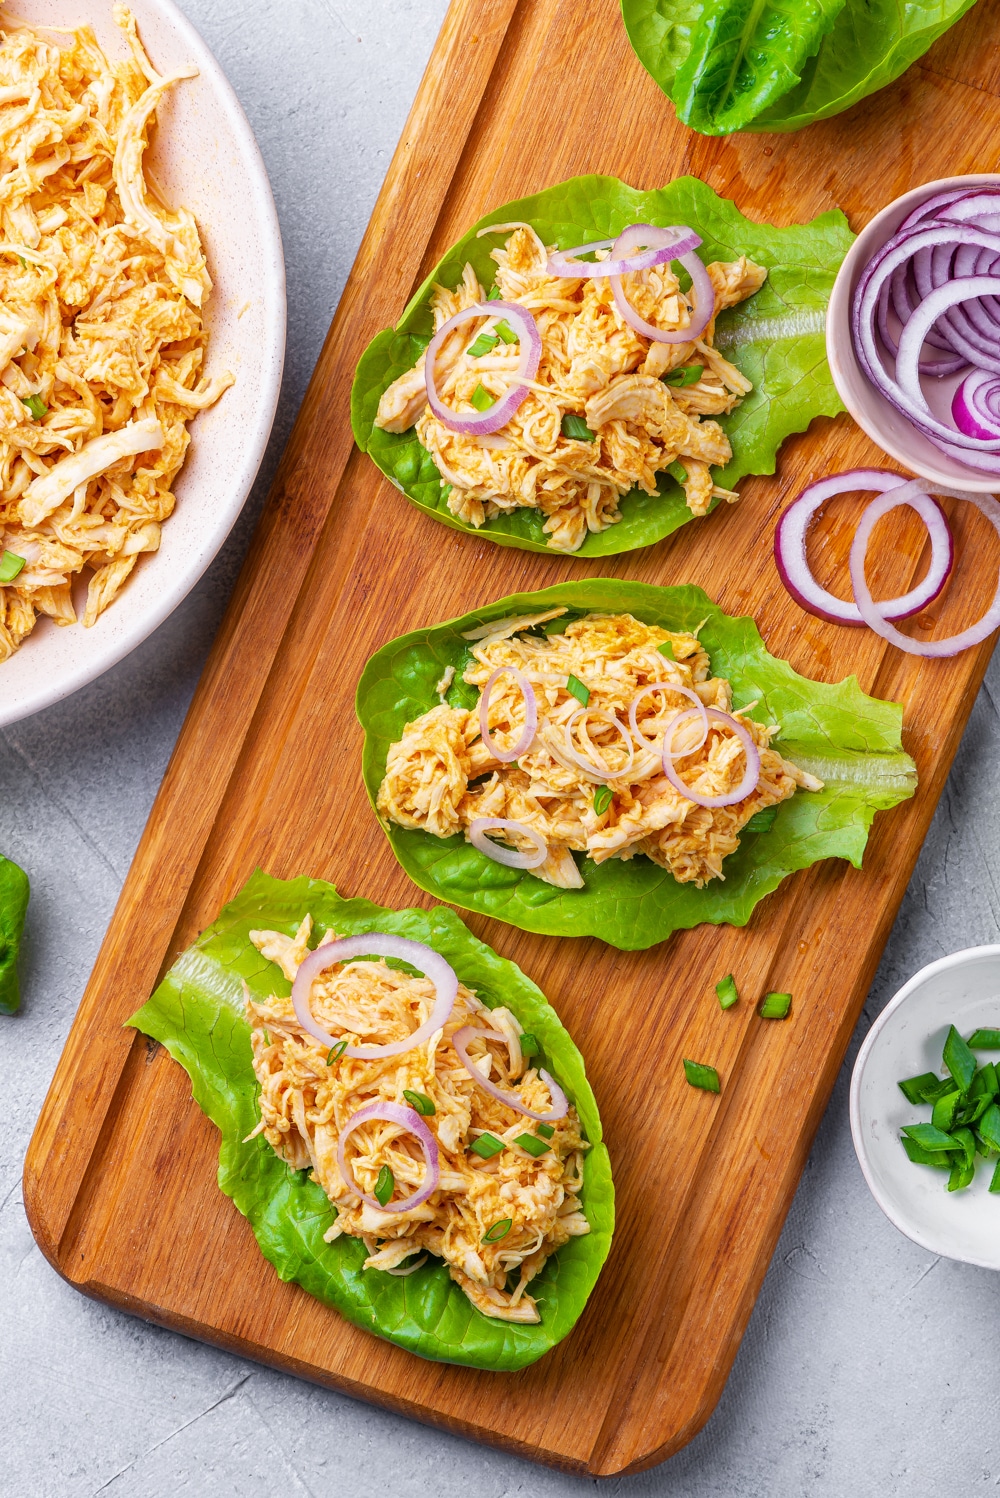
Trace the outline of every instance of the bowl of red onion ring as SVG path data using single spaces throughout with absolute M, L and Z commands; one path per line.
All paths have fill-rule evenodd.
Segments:
M 850 415 L 883 450 L 921 478 L 940 485 L 984 493 L 1000 492 L 1000 174 L 975 174 L 928 182 L 891 202 L 861 232 L 842 263 L 829 303 L 826 332 L 827 354 L 834 382 Z

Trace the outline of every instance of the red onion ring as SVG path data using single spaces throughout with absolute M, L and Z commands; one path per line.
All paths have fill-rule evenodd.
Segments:
M 805 610 L 834 623 L 861 626 L 865 623 L 856 605 L 827 591 L 817 582 L 809 566 L 806 549 L 808 531 L 817 509 L 829 499 L 844 493 L 857 491 L 894 492 L 899 503 L 908 503 L 921 515 L 930 536 L 933 551 L 927 576 L 904 596 L 878 602 L 881 617 L 892 620 L 905 618 L 921 611 L 941 593 L 954 561 L 954 548 L 950 530 L 942 511 L 918 480 L 908 482 L 899 475 L 885 470 L 859 469 L 821 479 L 806 487 L 781 515 L 775 532 L 774 549 L 777 570 L 786 589 Z
M 983 641 L 1000 625 L 1000 570 L 996 591 L 990 607 L 977 624 L 956 635 L 939 640 L 921 642 L 904 635 L 883 617 L 880 605 L 873 600 L 865 576 L 865 561 L 872 531 L 877 520 L 904 501 L 898 498 L 896 491 L 890 491 L 871 502 L 863 515 L 856 531 L 850 554 L 850 572 L 855 599 L 863 619 L 875 632 L 907 653 L 928 658 L 950 657 Z M 1000 535 L 1000 506 L 992 496 L 954 491 L 946 491 L 953 497 L 964 499 L 981 511 Z
M 436 418 L 451 430 L 473 436 L 487 435 L 497 431 L 507 423 L 528 393 L 526 385 L 515 384 L 484 413 L 460 414 L 444 405 L 437 393 L 434 370 L 438 352 L 451 331 L 466 322 L 478 318 L 505 318 L 519 334 L 520 358 L 516 373 L 519 378 L 533 379 L 537 372 L 541 354 L 541 338 L 533 316 L 517 303 L 498 301 L 476 303 L 454 315 L 437 330 L 425 353 L 425 379 L 428 402 Z
M 495 669 L 483 687 L 479 705 L 479 723 L 482 740 L 495 758 L 502 763 L 511 763 L 528 750 L 534 738 L 537 725 L 537 703 L 533 687 L 527 677 L 514 666 L 502 666 Z M 488 724 L 488 710 L 490 693 L 497 678 L 507 671 L 515 677 L 524 699 L 526 712 L 526 721 L 524 731 L 513 748 L 502 750 L 497 747 L 490 735 Z
M 524 1116 L 540 1122 L 557 1122 L 566 1116 L 570 1105 L 565 1094 L 546 1070 L 540 1069 L 538 1074 L 549 1088 L 553 1105 L 549 1113 L 538 1113 L 524 1106 L 516 1095 L 504 1091 L 485 1078 L 468 1054 L 468 1041 L 477 1038 L 494 1041 L 510 1046 L 508 1037 L 497 1031 L 484 1031 L 471 1026 L 462 1026 L 451 1039 L 456 1051 L 473 1080 L 493 1097 Z
M 672 226 L 666 229 L 646 224 L 635 224 L 628 227 L 618 238 L 596 241 L 564 251 L 555 251 L 549 257 L 546 270 L 551 277 L 570 279 L 601 279 L 650 268 L 691 252 L 701 243 L 700 237 L 688 226 Z M 607 249 L 619 249 L 624 235 L 631 235 L 648 244 L 648 249 L 595 263 L 581 263 L 577 257 Z
M 760 755 L 749 731 L 732 716 L 714 707 L 703 709 L 710 718 L 732 729 L 741 741 L 747 762 L 743 778 L 735 790 L 716 797 L 709 797 L 695 791 L 681 780 L 674 767 L 670 750 L 674 734 L 682 722 L 697 715 L 694 709 L 683 712 L 674 719 L 665 733 L 662 760 L 665 775 L 676 790 L 689 800 L 702 807 L 715 808 L 737 804 L 751 794 L 758 784 L 760 772 Z
M 700 714 L 703 727 L 702 736 L 695 745 L 670 757 L 675 758 L 681 753 L 693 753 L 705 743 L 709 730 L 707 711 L 696 692 L 682 685 L 664 681 L 658 681 L 643 687 L 635 696 L 629 706 L 629 724 L 636 742 L 647 748 L 652 747 L 651 742 L 640 728 L 637 721 L 637 706 L 646 695 L 656 691 L 670 690 L 692 701 Z
M 964 449 L 974 448 L 976 457 L 990 456 L 988 471 L 1000 471 L 1000 436 L 986 441 L 968 436 L 936 420 L 923 394 L 919 379 L 919 354 L 926 333 L 946 310 L 966 300 L 1000 292 L 1000 278 L 975 276 L 956 280 L 932 290 L 919 306 L 901 333 L 896 363 L 895 387 L 897 398 L 902 397 L 912 413 L 911 418 L 927 436 L 945 451 L 965 462 L 970 461 Z M 993 368 L 1000 374 L 1000 358 L 988 359 L 981 354 L 975 362 L 979 367 Z M 953 333 L 953 341 L 959 346 L 962 340 Z
M 340 1134 L 337 1151 L 338 1167 L 345 1184 L 366 1204 L 387 1215 L 407 1212 L 423 1204 L 437 1188 L 440 1180 L 439 1157 L 436 1139 L 419 1114 L 411 1108 L 392 1102 L 376 1102 L 363 1107 L 354 1114 Z M 348 1136 L 364 1123 L 373 1120 L 395 1123 L 414 1135 L 420 1143 L 426 1160 L 426 1170 L 423 1184 L 414 1194 L 400 1201 L 383 1204 L 360 1189 L 346 1161 L 345 1146 Z
M 540 866 L 548 856 L 548 848 L 543 838 L 527 825 L 517 821 L 493 817 L 473 819 L 469 826 L 469 840 L 477 850 L 495 862 L 510 868 L 529 870 Z M 486 835 L 489 830 L 501 830 L 530 839 L 535 845 L 536 852 L 525 853 L 515 849 L 509 849 L 496 844 Z
M 1000 376 L 981 369 L 972 370 L 955 392 L 951 409 L 958 429 L 965 434 L 983 439 L 1000 439 Z
M 312 983 L 319 974 L 334 964 L 372 955 L 403 960 L 423 973 L 435 985 L 436 997 L 429 1019 L 405 1039 L 384 1045 L 347 1046 L 343 1054 L 358 1059 L 377 1059 L 402 1054 L 423 1043 L 445 1024 L 452 1011 L 457 993 L 458 980 L 454 971 L 439 954 L 426 945 L 390 934 L 375 931 L 323 944 L 307 954 L 297 971 L 292 988 L 292 1001 L 295 1014 L 302 1028 L 326 1046 L 331 1048 L 339 1043 L 339 1038 L 331 1035 L 316 1022 L 310 1009 L 309 996 Z
M 573 712 L 564 727 L 564 751 L 573 762 L 587 773 L 600 779 L 620 779 L 631 771 L 635 758 L 635 745 L 626 730 L 613 713 L 598 708 L 582 707 Z M 597 755 L 592 759 L 577 749 L 572 740 L 572 726 L 582 714 L 610 724 L 616 729 L 626 746 L 629 755 L 627 763 L 620 770 L 613 770 L 602 757 Z
M 678 252 L 675 248 L 669 258 L 678 260 L 691 277 L 695 304 L 690 323 L 686 328 L 670 331 L 662 329 L 644 320 L 626 300 L 619 275 L 611 275 L 611 285 L 615 302 L 619 312 L 632 329 L 651 341 L 671 343 L 689 343 L 700 337 L 715 311 L 715 289 L 704 265 L 693 248 L 687 252 Z M 615 253 L 627 254 L 636 237 L 647 238 L 652 234 L 672 234 L 673 230 L 653 230 L 652 226 L 636 225 L 624 230 L 615 245 Z M 700 245 L 701 239 L 695 235 L 695 244 Z

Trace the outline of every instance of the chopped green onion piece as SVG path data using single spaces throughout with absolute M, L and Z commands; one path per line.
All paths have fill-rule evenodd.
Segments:
M 987 1095 L 996 1096 L 1000 1090 L 1000 1081 L 995 1064 L 990 1062 L 979 1069 L 974 1078 L 970 1092 L 971 1096 Z
M 974 1178 L 975 1167 L 974 1162 L 970 1164 L 961 1159 L 953 1164 L 950 1174 L 947 1188 L 949 1192 L 968 1187 Z
M 963 1092 L 968 1091 L 976 1071 L 976 1060 L 971 1050 L 954 1025 L 951 1025 L 943 1049 L 943 1063 Z
M 26 559 L 8 550 L 4 550 L 0 559 L 0 585 L 12 583 L 26 565 Z
M 1000 1049 L 1000 1029 L 994 1028 L 977 1028 L 967 1042 L 972 1049 L 986 1049 L 991 1050 Z
M 911 1162 L 921 1164 L 929 1165 L 944 1169 L 950 1169 L 954 1162 L 952 1154 L 948 1152 L 932 1152 L 925 1149 L 909 1138 L 901 1136 L 901 1143 Z
M 549 1151 L 549 1145 L 531 1134 L 526 1133 L 516 1137 L 514 1142 L 535 1158 Z
M 587 424 L 583 417 L 572 413 L 568 413 L 563 416 L 560 424 L 562 435 L 568 439 L 592 442 L 596 440 L 597 434 Z
M 909 1078 L 900 1080 L 897 1084 L 909 1102 L 913 1104 L 918 1104 L 928 1101 L 927 1094 L 928 1089 L 935 1089 L 940 1079 L 933 1073 L 927 1072 Z
M 530 1032 L 523 1032 L 519 1037 L 519 1044 L 523 1056 L 530 1056 L 539 1053 L 541 1048 L 535 1035 Z
M 491 288 L 488 294 L 487 300 L 502 300 L 502 294 L 498 286 L 495 283 Z
M 434 1102 L 427 1095 L 404 1088 L 403 1096 L 416 1112 L 424 1116 L 435 1115 L 436 1109 Z
M 676 388 L 685 388 L 698 383 L 703 373 L 704 366 L 687 366 L 675 370 L 663 377 L 665 383 Z
M 374 1191 L 375 1198 L 383 1208 L 392 1197 L 395 1185 L 393 1173 L 388 1166 L 383 1166 L 380 1171 Z
M 553 1126 L 545 1123 L 539 1123 L 537 1126 L 537 1133 L 548 1139 L 552 1138 L 555 1132 Z
M 586 685 L 577 677 L 570 673 L 567 678 L 566 690 L 580 702 L 584 706 L 588 705 L 590 696 L 590 692 Z
M 493 1224 L 483 1236 L 482 1243 L 495 1243 L 504 1237 L 510 1230 L 512 1226 L 512 1219 L 508 1218 L 504 1218 L 499 1220 Z
M 926 1103 L 932 1104 L 940 1097 L 959 1090 L 955 1080 L 949 1077 L 939 1080 L 934 1088 L 929 1085 L 923 1100 Z
M 778 806 L 764 808 L 755 813 L 740 830 L 740 834 L 765 832 L 770 830 L 777 816 Z
M 342 1057 L 346 1050 L 348 1043 L 345 1037 L 337 1042 L 330 1050 L 327 1057 L 326 1064 L 331 1065 L 333 1061 Z
M 501 1152 L 506 1147 L 504 1142 L 491 1133 L 486 1132 L 479 1136 L 470 1146 L 470 1150 L 485 1160 L 492 1158 Z
M 28 263 L 24 257 L 18 253 L 16 253 L 16 257 L 20 264 L 23 269 L 28 269 Z
M 39 395 L 35 394 L 26 398 L 22 397 L 22 403 L 25 405 L 33 419 L 37 421 L 42 419 L 48 409 L 46 404 Z
M 941 1097 L 934 1103 L 931 1121 L 933 1126 L 947 1133 L 951 1130 L 956 1121 L 955 1115 L 962 1099 L 961 1092 L 954 1091 Z
M 498 341 L 497 337 L 485 333 L 479 335 L 467 351 L 468 356 L 478 358 L 490 352 L 495 348 Z
M 991 1103 L 979 1121 L 978 1126 L 978 1133 L 986 1145 L 993 1149 L 1000 1151 L 1000 1107 L 995 1103 Z
M 996 1193 L 1000 1192 L 1000 1160 L 998 1160 L 989 1188 L 990 1193 Z
M 495 324 L 494 331 L 498 338 L 508 345 L 519 342 L 519 335 L 513 330 L 505 319 L 502 319 Z
M 596 814 L 600 816 L 605 812 L 610 805 L 613 799 L 613 793 L 610 787 L 606 785 L 600 785 L 595 790 L 593 800 L 593 808 Z
M 956 1125 L 965 1125 L 977 1123 L 987 1110 L 992 1100 L 990 1096 L 985 1095 L 973 1099 L 958 1110 L 955 1120 Z
M 472 393 L 470 399 L 474 408 L 481 412 L 485 412 L 491 408 L 495 403 L 495 399 L 479 382 Z
M 904 1135 L 912 1139 L 924 1149 L 934 1151 L 953 1150 L 958 1147 L 951 1135 L 941 1130 L 932 1124 L 923 1123 L 905 1126 L 902 1131 Z
M 657 651 L 667 659 L 672 661 L 676 661 L 676 657 L 672 641 L 668 640 L 657 646 Z
M 729 974 L 718 983 L 715 990 L 721 1006 L 724 1011 L 732 1006 L 738 1001 L 738 991 L 733 975 Z
M 975 1155 L 975 1140 L 971 1129 L 963 1127 L 955 1130 L 952 1135 L 956 1143 L 963 1152 L 965 1165 L 969 1167 L 974 1167 Z
M 767 1019 L 783 1019 L 788 1016 L 792 1001 L 791 993 L 771 992 L 766 995 L 759 1012 L 761 1017 Z
M 683 1064 L 686 1079 L 690 1085 L 710 1092 L 719 1093 L 721 1089 L 719 1075 L 715 1068 L 689 1060 L 685 1058 Z

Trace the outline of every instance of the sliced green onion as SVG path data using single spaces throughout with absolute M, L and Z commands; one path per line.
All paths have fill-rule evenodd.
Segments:
M 424 1116 L 435 1115 L 436 1109 L 434 1102 L 425 1094 L 404 1088 L 403 1096 L 416 1112 Z
M 470 399 L 474 408 L 481 412 L 489 410 L 495 403 L 495 399 L 479 382 L 472 393 Z
M 939 1080 L 935 1073 L 928 1072 L 898 1081 L 897 1085 L 911 1104 L 919 1104 L 927 1101 L 927 1090 L 936 1088 Z
M 523 1032 L 519 1038 L 519 1043 L 521 1051 L 524 1056 L 529 1056 L 540 1053 L 541 1048 L 536 1036 L 530 1032 Z
M 502 294 L 498 286 L 495 283 L 490 289 L 487 300 L 502 300 Z
M 549 1151 L 549 1145 L 531 1134 L 526 1133 L 516 1137 L 514 1142 L 532 1156 L 536 1158 Z
M 970 1047 L 974 1049 L 1000 1050 L 1000 1029 L 994 1028 L 977 1028 L 967 1042 Z
M 975 1167 L 974 1162 L 970 1164 L 963 1160 L 953 1163 L 949 1177 L 947 1188 L 949 1192 L 965 1188 L 970 1185 L 974 1177 Z
M 704 366 L 687 366 L 675 370 L 663 377 L 665 383 L 676 388 L 685 388 L 698 383 L 704 371 Z
M 792 1001 L 792 993 L 771 992 L 766 995 L 759 1011 L 761 1018 L 782 1020 L 788 1016 Z
M 721 1007 L 724 1011 L 733 1006 L 738 1000 L 738 991 L 733 974 L 729 974 L 718 983 L 715 990 Z
M 923 1101 L 932 1104 L 940 1097 L 948 1093 L 958 1091 L 958 1085 L 951 1077 L 940 1079 L 934 1088 L 929 1085 Z
M 393 1173 L 388 1166 L 383 1166 L 380 1171 L 374 1191 L 375 1198 L 383 1208 L 391 1199 L 395 1185 Z
M 943 1169 L 950 1169 L 954 1162 L 952 1154 L 948 1152 L 932 1152 L 925 1149 L 909 1138 L 901 1135 L 901 1142 L 908 1157 L 913 1163 L 929 1165 Z
M 989 1189 L 990 1193 L 996 1193 L 1000 1192 L 1000 1160 L 998 1160 L 994 1170 L 994 1173 L 990 1183 Z
M 4 550 L 0 559 L 0 585 L 12 583 L 26 565 L 26 559 L 8 550 Z
M 672 641 L 668 640 L 657 646 L 657 651 L 667 659 L 677 662 Z
M 502 319 L 495 324 L 494 331 L 498 338 L 508 345 L 514 344 L 519 342 L 519 335 L 513 330 L 505 319 Z
M 21 400 L 28 410 L 33 419 L 37 421 L 42 419 L 47 412 L 48 408 L 46 404 L 39 395 L 35 394 L 26 398 L 22 397 Z
M 995 1064 L 991 1062 L 978 1069 L 974 1077 L 970 1090 L 970 1096 L 990 1095 L 995 1097 L 1000 1090 L 1000 1085 Z
M 974 1168 L 975 1154 L 975 1140 L 971 1129 L 964 1127 L 956 1129 L 953 1133 L 953 1137 L 964 1155 L 965 1166 Z
M 503 1218 L 494 1223 L 483 1236 L 482 1243 L 495 1243 L 504 1237 L 510 1230 L 512 1226 L 512 1219 L 508 1218 Z
M 944 1045 L 943 1056 L 944 1064 L 963 1092 L 968 1091 L 977 1068 L 975 1057 L 969 1046 L 961 1036 L 955 1026 L 951 1025 Z
M 989 1095 L 983 1095 L 973 1099 L 959 1109 L 955 1121 L 957 1125 L 964 1125 L 977 1123 L 987 1110 L 992 1100 Z
M 348 1043 L 346 1037 L 337 1042 L 331 1049 L 328 1054 L 326 1062 L 327 1066 L 331 1065 L 333 1061 L 342 1057 L 347 1048 Z
M 485 1160 L 492 1158 L 504 1150 L 506 1143 L 487 1131 L 479 1136 L 469 1147 L 471 1151 Z
M 567 678 L 566 690 L 580 702 L 584 706 L 588 705 L 590 697 L 590 692 L 586 685 L 577 677 L 571 673 Z
M 692 1086 L 715 1093 L 719 1093 L 721 1089 L 719 1075 L 715 1068 L 686 1059 L 682 1062 L 687 1082 Z
M 28 263 L 24 257 L 18 253 L 16 253 L 16 257 L 20 264 L 23 269 L 28 269 Z
M 930 1151 L 954 1150 L 958 1147 L 950 1134 L 943 1131 L 932 1124 L 925 1123 L 905 1126 L 901 1132 L 923 1148 Z
M 778 806 L 773 806 L 764 808 L 753 814 L 740 831 L 741 836 L 746 833 L 756 833 L 769 831 L 773 825 L 778 813 Z
M 466 351 L 468 356 L 478 358 L 492 351 L 499 341 L 497 337 L 489 334 L 481 333 Z
M 947 1133 L 951 1130 L 956 1121 L 955 1115 L 962 1099 L 962 1093 L 955 1091 L 941 1097 L 934 1102 L 931 1121 L 933 1126 Z
M 562 418 L 560 425 L 562 435 L 571 440 L 578 440 L 592 442 L 596 440 L 598 434 L 589 427 L 583 417 L 572 413 L 567 413 Z
M 606 785 L 600 785 L 595 790 L 593 800 L 593 809 L 597 815 L 602 815 L 610 805 L 613 799 L 613 793 L 610 787 Z
M 1000 1107 L 995 1103 L 991 1103 L 979 1121 L 978 1126 L 978 1133 L 986 1145 L 990 1148 L 1000 1151 Z
M 555 1132 L 552 1125 L 543 1123 L 537 1124 L 537 1133 L 543 1136 L 547 1139 L 551 1139 Z

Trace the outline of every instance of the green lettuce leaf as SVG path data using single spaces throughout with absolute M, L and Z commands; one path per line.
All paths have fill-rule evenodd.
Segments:
M 257 871 L 209 929 L 178 959 L 148 1002 L 127 1022 L 161 1042 L 190 1075 L 194 1099 L 222 1133 L 218 1183 L 250 1223 L 263 1253 L 284 1281 L 292 1280 L 358 1326 L 426 1358 L 506 1372 L 528 1366 L 567 1335 L 580 1315 L 607 1256 L 614 1223 L 614 1191 L 598 1111 L 579 1051 L 539 989 L 515 966 L 474 937 L 450 909 L 391 911 L 363 899 L 342 899 L 331 884 L 306 878 L 283 881 Z M 250 929 L 275 929 L 293 935 L 305 913 L 313 915 L 316 940 L 328 928 L 343 936 L 377 929 L 422 942 L 438 951 L 488 1006 L 506 1005 L 539 1041 L 545 1064 L 575 1104 L 590 1147 L 585 1156 L 582 1202 L 592 1231 L 562 1247 L 531 1285 L 543 1319 L 538 1325 L 509 1324 L 487 1318 L 474 1308 L 438 1259 L 405 1277 L 361 1268 L 368 1252 L 359 1240 L 342 1237 L 327 1245 L 322 1238 L 335 1216 L 322 1187 L 281 1161 L 262 1137 L 243 1142 L 259 1120 L 242 983 L 255 995 L 288 994 L 290 986 L 278 967 L 263 958 L 249 940 Z
M 621 0 L 626 30 L 639 59 L 674 104 L 679 118 L 703 134 L 722 135 L 737 131 L 791 131 L 840 112 L 896 79 L 972 6 L 975 0 Z
M 729 489 L 746 474 L 773 474 L 778 447 L 787 435 L 805 429 L 816 415 L 836 415 L 842 408 L 825 357 L 825 312 L 836 273 L 853 237 L 840 211 L 827 212 L 805 225 L 782 228 L 752 222 L 698 178 L 681 177 L 663 189 L 642 193 L 611 177 L 579 177 L 501 207 L 485 217 L 443 258 L 414 296 L 396 328 L 379 333 L 360 359 L 352 392 L 352 423 L 356 442 L 411 502 L 446 525 L 507 545 L 552 554 L 542 529 L 544 517 L 527 508 L 489 521 L 478 530 L 451 516 L 437 466 L 412 429 L 400 435 L 382 431 L 373 425 L 381 395 L 397 377 L 412 367 L 429 341 L 433 327 L 429 301 L 433 283 L 456 286 L 468 261 L 486 288 L 493 281 L 495 237 L 476 238 L 481 226 L 530 220 L 545 243 L 564 247 L 616 235 L 630 223 L 689 224 L 702 236 L 701 258 L 730 260 L 744 254 L 768 268 L 768 280 L 754 297 L 719 316 L 716 343 L 753 383 L 755 389 L 732 414 L 718 418 L 729 436 L 734 458 L 716 480 Z M 636 488 L 622 500 L 622 521 L 597 535 L 589 535 L 575 556 L 589 558 L 615 554 L 654 544 L 692 519 L 676 476 L 659 475 L 660 492 L 651 498 Z
M 399 739 L 406 724 L 439 702 L 435 687 L 449 664 L 457 671 L 447 699 L 452 706 L 473 706 L 479 694 L 460 680 L 469 652 L 462 634 L 482 623 L 560 605 L 579 611 L 629 612 L 639 619 L 676 631 L 703 626 L 699 636 L 709 653 L 713 671 L 731 682 L 737 708 L 755 702 L 752 718 L 782 727 L 776 746 L 788 759 L 824 779 L 825 789 L 818 793 L 799 792 L 780 806 L 770 830 L 748 833 L 725 863 L 725 877 L 699 890 L 639 855 L 630 861 L 582 862 L 584 890 L 559 890 L 524 871 L 505 868 L 479 853 L 459 835 L 444 840 L 422 831 L 382 823 L 398 860 L 417 885 L 438 898 L 539 933 L 598 937 L 621 949 L 647 948 L 676 931 L 704 923 L 745 925 L 757 903 L 791 873 L 826 857 L 843 857 L 859 868 L 874 813 L 914 794 L 916 767 L 901 745 L 902 707 L 865 696 L 853 675 L 835 686 L 811 681 L 768 653 L 752 619 L 727 616 L 698 586 L 660 587 L 595 577 L 505 598 L 456 620 L 414 632 L 388 643 L 369 660 L 359 683 L 356 706 L 365 734 L 362 772 L 374 807 L 391 743 Z
M 20 1003 L 17 963 L 30 893 L 29 878 L 16 864 L 0 855 L 0 1015 L 17 1013 Z

